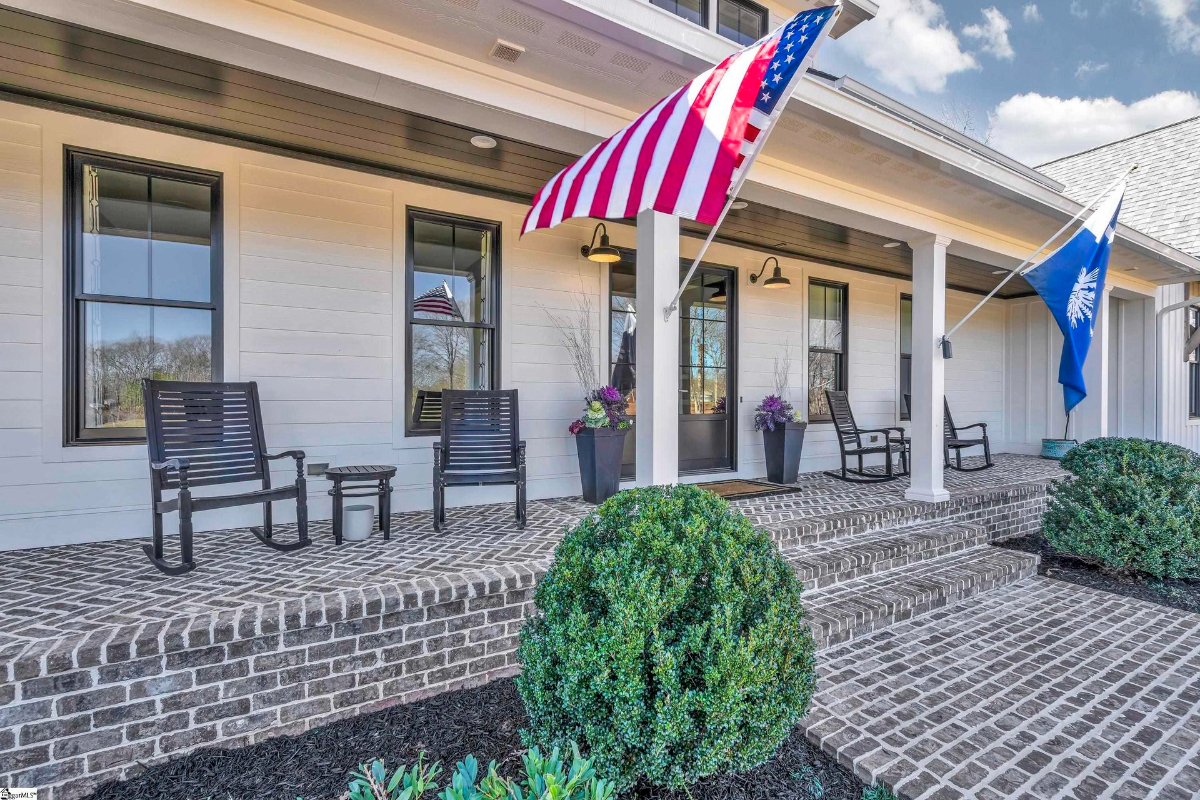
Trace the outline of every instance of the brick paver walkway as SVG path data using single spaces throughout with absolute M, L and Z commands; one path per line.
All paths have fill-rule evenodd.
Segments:
M 1179 800 L 1200 796 L 1200 616 L 1044 578 L 1033 578 L 865 637 L 822 655 L 818 695 L 804 725 L 809 736 L 868 781 L 884 778 L 904 798 L 1018 798 L 1152 798 Z

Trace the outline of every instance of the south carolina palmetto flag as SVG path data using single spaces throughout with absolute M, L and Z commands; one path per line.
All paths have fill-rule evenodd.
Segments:
M 805 70 L 804 65 L 831 27 L 841 4 L 801 12 L 768 36 L 732 55 L 670 95 L 554 177 L 536 195 L 521 232 L 552 227 L 572 217 L 628 218 L 647 208 L 708 224 L 716 224 L 732 189 L 738 186 L 756 151 L 761 148 Z

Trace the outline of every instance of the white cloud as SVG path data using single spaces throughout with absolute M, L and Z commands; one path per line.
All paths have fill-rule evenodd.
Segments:
M 1200 54 L 1200 15 L 1200 0 L 1139 0 L 1139 6 L 1142 11 L 1156 14 L 1166 29 L 1171 47 L 1177 51 L 1190 51 L 1196 54 Z
M 1023 9 L 1023 18 L 1026 22 L 1033 23 L 1041 22 L 1043 18 L 1037 4 L 1033 3 L 1027 3 Z
M 979 67 L 973 55 L 962 50 L 959 40 L 948 24 L 942 7 L 932 0 L 879 0 L 880 10 L 878 16 L 868 24 L 861 26 L 843 40 L 846 51 L 872 69 L 883 82 L 910 94 L 944 91 L 948 76 Z
M 1000 59 L 1011 60 L 1016 56 L 1007 35 L 1012 23 L 995 7 L 990 7 L 982 10 L 984 22 L 966 26 L 962 31 L 965 36 L 982 41 L 982 50 Z
M 1089 60 L 1080 63 L 1075 73 L 1077 79 L 1085 79 L 1096 73 L 1108 70 L 1109 64 L 1104 62 L 1096 62 Z
M 1072 0 L 1069 7 L 1069 11 L 1071 15 L 1081 19 L 1089 17 L 1090 10 L 1082 5 L 1078 0 Z
M 1014 96 L 998 105 L 990 116 L 993 129 L 992 146 L 1027 164 L 1035 165 L 1140 133 L 1200 114 L 1200 97 L 1190 92 L 1166 91 L 1127 105 L 1114 98 L 1070 98 L 1048 97 L 1034 93 Z

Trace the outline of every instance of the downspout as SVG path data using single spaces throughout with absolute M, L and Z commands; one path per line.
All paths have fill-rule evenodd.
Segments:
M 1155 386 L 1156 390 L 1155 407 L 1155 439 L 1159 441 L 1165 441 L 1163 366 L 1164 325 L 1166 314 L 1200 304 L 1200 295 L 1165 307 L 1156 312 L 1155 339 Z

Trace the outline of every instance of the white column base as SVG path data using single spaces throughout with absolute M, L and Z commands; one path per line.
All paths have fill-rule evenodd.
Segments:
M 934 503 L 946 502 L 950 499 L 950 495 L 946 490 L 932 492 L 928 492 L 916 489 L 910 488 L 905 491 L 905 499 L 915 501 Z

